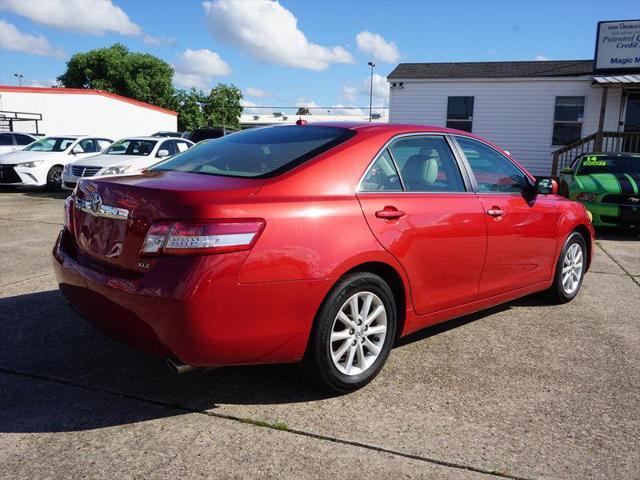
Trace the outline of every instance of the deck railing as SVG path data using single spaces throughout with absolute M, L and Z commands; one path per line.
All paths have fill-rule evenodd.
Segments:
M 574 159 L 578 156 L 585 153 L 596 152 L 618 153 L 622 152 L 629 153 L 640 153 L 640 132 L 608 132 L 597 132 L 559 149 L 553 152 L 552 175 L 557 177 L 562 169 L 571 165 Z

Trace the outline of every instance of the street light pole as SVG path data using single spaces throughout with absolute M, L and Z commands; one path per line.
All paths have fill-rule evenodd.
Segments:
M 18 78 L 19 84 L 19 86 L 22 86 L 22 81 L 23 75 L 20 73 L 15 73 L 14 76 Z
M 369 122 L 373 121 L 372 120 L 372 99 L 373 79 L 373 75 L 374 67 L 377 65 L 373 62 L 368 62 L 368 64 L 371 68 L 370 87 L 370 94 L 369 115 Z

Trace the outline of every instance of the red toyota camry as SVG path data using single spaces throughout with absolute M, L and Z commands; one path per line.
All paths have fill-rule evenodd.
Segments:
M 576 297 L 592 257 L 594 232 L 584 206 L 557 196 L 555 181 L 534 178 L 495 145 L 468 133 L 433 127 L 386 124 L 307 124 L 247 130 L 200 145 L 160 163 L 140 175 L 82 179 L 65 205 L 65 223 L 52 253 L 59 286 L 71 305 L 93 324 L 128 345 L 169 359 L 179 371 L 198 366 L 303 362 L 305 375 L 325 388 L 342 393 L 368 384 L 385 364 L 395 340 L 418 329 L 545 289 L 555 301 L 566 302 Z

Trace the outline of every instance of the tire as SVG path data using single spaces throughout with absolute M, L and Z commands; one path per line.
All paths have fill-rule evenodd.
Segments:
M 357 272 L 346 276 L 338 282 L 326 297 L 316 316 L 306 353 L 301 365 L 304 378 L 324 390 L 334 393 L 346 393 L 359 389 L 372 381 L 382 368 L 388 357 L 394 342 L 397 324 L 396 301 L 388 284 L 380 276 L 367 272 Z M 357 304 L 356 310 L 361 314 L 365 313 L 366 318 L 356 315 L 355 320 L 352 312 L 353 298 Z M 367 302 L 369 306 L 367 315 Z
M 57 192 L 62 190 L 62 175 L 63 167 L 58 165 L 54 165 L 47 174 L 47 181 L 46 186 L 47 190 Z
M 554 281 L 551 287 L 548 291 L 550 298 L 556 303 L 566 303 L 574 299 L 577 295 L 581 287 L 586 270 L 588 255 L 585 241 L 582 235 L 577 232 L 573 232 L 566 240 L 556 265 L 556 269 Z M 569 269 L 567 272 L 563 273 L 565 269 Z M 569 273 L 568 277 L 564 276 Z

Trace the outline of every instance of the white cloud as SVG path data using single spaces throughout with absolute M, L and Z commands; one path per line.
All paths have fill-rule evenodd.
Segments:
M 241 106 L 243 106 L 243 114 L 257 115 L 261 115 L 270 114 L 271 112 L 266 109 L 256 108 L 257 104 L 249 100 L 241 99 L 240 102 Z
M 548 61 L 549 59 L 546 55 L 542 54 L 538 54 L 540 55 L 535 56 L 534 60 L 539 61 Z
M 400 58 L 400 53 L 395 43 L 396 42 L 387 42 L 381 35 L 373 33 L 367 31 L 363 31 L 356 35 L 356 42 L 359 49 L 366 53 L 372 55 L 375 60 L 387 63 L 396 63 Z
M 174 43 L 173 39 L 161 37 L 155 37 L 145 34 L 140 26 L 133 22 L 121 8 L 113 4 L 112 0 L 48 0 L 44 1 L 10 0 L 2 0 L 0 8 L 25 17 L 37 23 L 62 30 L 91 35 L 100 36 L 106 33 L 116 33 L 133 37 L 140 37 L 144 43 L 151 45 L 161 45 Z
M 204 90 L 210 88 L 214 77 L 227 75 L 232 72 L 229 66 L 217 53 L 207 49 L 202 49 L 196 50 L 188 49 L 178 55 L 178 61 L 175 66 L 174 83 L 179 86 L 189 88 L 193 87 Z
M 355 102 L 359 96 L 368 101 L 371 87 L 371 77 L 366 77 L 359 85 L 348 84 L 344 84 L 341 91 L 340 98 L 351 102 Z M 373 103 L 382 106 L 388 105 L 389 95 L 389 85 L 385 77 L 374 72 L 373 79 L 373 86 L 372 90 L 373 98 Z
M 42 56 L 47 56 L 57 58 L 62 58 L 66 56 L 63 50 L 57 47 L 52 46 L 46 38 L 42 35 L 32 35 L 20 31 L 12 24 L 0 19 L 0 48 L 13 51 Z
M 214 1 L 204 1 L 203 5 L 211 34 L 219 41 L 239 47 L 254 57 L 267 62 L 288 66 L 319 71 L 327 68 L 334 63 L 355 63 L 351 54 L 341 46 L 327 47 L 311 43 L 297 25 L 297 18 L 277 1 L 263 0 L 216 0 Z
M 257 98 L 263 98 L 267 96 L 268 94 L 267 92 L 258 88 L 250 86 L 245 89 L 244 94 L 250 97 Z

